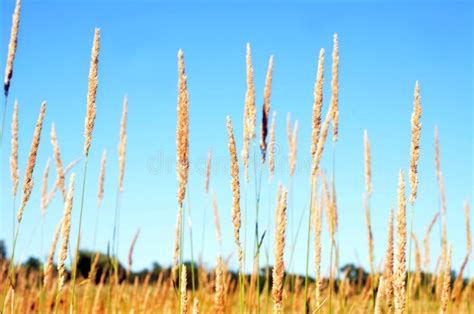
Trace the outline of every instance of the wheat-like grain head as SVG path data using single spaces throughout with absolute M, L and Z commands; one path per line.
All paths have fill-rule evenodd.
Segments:
M 264 103 L 262 109 L 262 116 L 261 131 L 260 146 L 262 157 L 262 165 L 265 161 L 267 148 L 267 141 L 266 141 L 268 130 L 268 121 L 270 110 L 270 104 L 271 86 L 272 82 L 273 62 L 273 56 L 270 56 L 266 78 L 265 86 L 264 91 Z
M 195 297 L 193 302 L 192 313 L 193 314 L 199 314 L 199 302 L 198 298 Z
M 215 298 L 214 296 L 215 312 L 218 314 L 224 314 L 225 312 L 226 287 L 225 284 L 225 275 L 224 268 L 221 256 L 219 255 L 217 258 L 216 272 L 215 277 Z
M 447 313 L 447 308 L 449 300 L 450 295 L 451 275 L 451 258 L 452 246 L 453 245 L 449 244 L 443 275 L 443 284 L 442 289 L 441 300 L 440 313 L 442 314 Z
M 317 74 L 314 90 L 313 112 L 312 119 L 312 134 L 311 151 L 311 155 L 314 157 L 316 150 L 319 137 L 321 129 L 321 118 L 323 102 L 323 93 L 324 71 L 324 56 L 325 50 L 321 49 L 319 54 Z
M 212 194 L 212 198 L 213 214 L 216 231 L 216 238 L 219 245 L 220 248 L 222 244 L 221 236 L 221 232 L 219 216 L 218 211 L 217 203 L 215 193 L 213 189 L 211 193 Z
M 365 172 L 365 176 L 366 192 L 369 197 L 371 196 L 372 192 L 371 167 L 371 163 L 370 146 L 367 130 L 364 130 L 364 158 Z
M 54 123 L 53 122 L 51 129 L 51 134 L 50 132 L 51 139 L 51 143 L 53 147 L 53 154 L 56 165 L 57 177 L 57 182 L 60 190 L 65 201 L 66 197 L 65 178 L 65 174 L 62 163 L 61 158 L 60 150 L 58 142 L 57 135 Z
M 411 123 L 412 135 L 411 140 L 410 159 L 409 178 L 411 190 L 410 198 L 410 202 L 413 206 L 417 195 L 418 181 L 418 174 L 417 165 L 420 153 L 420 142 L 421 124 L 420 120 L 422 111 L 420 103 L 419 84 L 416 80 L 414 95 L 414 99 L 413 112 L 411 118 Z
M 133 254 L 136 243 L 140 234 L 140 229 L 138 229 L 135 234 L 131 242 L 128 255 L 128 269 L 130 270 L 132 266 L 133 262 Z
M 18 103 L 19 102 L 15 101 L 14 106 L 12 119 L 11 130 L 11 146 L 10 167 L 10 171 L 12 182 L 12 194 L 14 198 L 16 197 L 19 179 L 18 158 Z
M 374 307 L 374 314 L 382 314 L 383 312 L 383 307 L 382 305 L 383 299 L 386 295 L 385 290 L 385 282 L 384 277 L 382 277 L 379 279 L 377 292 L 376 299 Z
M 107 154 L 105 149 L 104 149 L 102 154 L 101 161 L 101 165 L 100 170 L 98 187 L 97 202 L 97 207 L 100 208 L 103 199 L 104 191 L 105 171 L 106 164 L 107 160 Z
M 318 140 L 318 143 L 316 147 L 316 152 L 313 158 L 312 164 L 311 177 L 311 178 L 315 176 L 319 169 L 325 142 L 328 134 L 328 128 L 333 116 L 332 112 L 333 108 L 331 107 L 330 107 L 327 112 L 321 128 L 320 136 Z
M 268 163 L 269 165 L 269 182 L 271 182 L 274 174 L 275 166 L 275 128 L 276 112 L 274 112 L 272 117 L 271 128 L 270 126 L 269 145 L 268 143 L 269 159 Z
M 62 221 L 60 221 L 57 226 L 52 240 L 51 245 L 46 264 L 44 271 L 43 286 L 49 289 L 49 285 L 51 281 L 53 274 L 53 261 L 57 243 L 61 229 L 62 225 Z
M 35 167 L 37 154 L 40 141 L 41 133 L 46 107 L 46 102 L 43 102 L 41 106 L 40 112 L 35 128 L 32 142 L 28 158 L 23 185 L 23 193 L 20 207 L 17 213 L 17 220 L 19 224 L 22 219 L 24 209 L 30 197 L 33 187 L 33 172 Z
M 394 255 L 393 257 L 394 249 L 393 228 L 394 218 L 394 214 L 392 208 L 389 215 L 388 228 L 387 247 L 385 260 L 383 277 L 384 281 L 385 298 L 387 306 L 391 311 L 393 303 L 393 293 L 394 295 L 393 279 Z
M 294 126 L 293 131 L 290 151 L 289 162 L 290 176 L 293 176 L 295 171 L 297 158 L 297 139 L 298 129 L 299 123 L 298 125 L 298 120 L 296 120 Z
M 240 198 L 239 172 L 237 155 L 234 135 L 233 132 L 231 117 L 227 116 L 228 145 L 230 157 L 231 186 L 233 194 L 232 216 L 232 220 L 234 229 L 234 239 L 236 246 L 238 254 L 238 258 L 240 270 L 242 270 L 243 264 L 243 253 L 241 245 L 240 236 L 241 221 Z
M 285 232 L 287 219 L 286 220 L 287 197 L 287 193 L 286 189 L 279 186 L 278 197 L 278 203 L 276 211 L 276 219 L 275 242 L 274 248 L 275 260 L 275 264 L 273 269 L 273 273 L 272 296 L 274 305 L 273 310 L 274 313 L 282 313 L 283 287 L 283 281 L 285 268 L 284 263 Z
M 333 130 L 333 142 L 337 142 L 338 130 L 339 108 L 339 64 L 339 54 L 338 39 L 338 35 L 334 33 L 333 40 L 332 65 L 332 69 L 331 92 L 331 106 Z
M 68 247 L 69 239 L 71 224 L 71 213 L 73 205 L 74 188 L 75 174 L 73 173 L 70 177 L 69 182 L 69 186 L 66 201 L 64 207 L 64 211 L 62 220 L 61 237 L 61 241 L 60 250 L 58 258 L 58 278 L 59 276 L 58 285 L 58 293 L 61 292 L 64 285 L 66 273 L 65 267 L 65 263 L 68 253 Z
M 188 306 L 187 289 L 187 275 L 186 266 L 182 264 L 181 278 L 180 295 L 181 293 L 180 304 L 180 312 L 181 314 L 185 314 L 189 311 L 187 310 Z
M 254 82 L 252 61 L 251 52 L 251 48 L 249 43 L 247 43 L 246 48 L 246 60 L 247 82 L 247 87 L 246 102 L 248 102 L 248 119 L 247 124 L 248 122 L 249 138 L 254 139 L 256 135 L 255 133 L 256 119 L 255 91 Z
M 20 17 L 20 6 L 21 8 L 20 0 L 17 0 L 15 8 L 12 19 L 12 24 L 9 44 L 5 71 L 4 86 L 4 93 L 7 98 L 10 86 L 10 82 L 13 74 L 13 64 L 16 52 L 17 46 L 18 36 Z
M 205 193 L 208 194 L 209 188 L 210 179 L 211 171 L 212 154 L 212 150 L 210 148 L 208 151 L 208 155 L 206 164 L 205 183 Z
M 100 35 L 100 29 L 96 27 L 94 34 L 93 44 L 91 54 L 90 68 L 89 70 L 88 87 L 87 102 L 85 123 L 84 138 L 85 136 L 84 149 L 84 156 L 88 157 L 92 137 L 92 133 L 94 126 L 96 114 L 96 99 L 98 84 L 98 67 L 99 57 Z
M 48 180 L 50 163 L 50 159 L 48 157 L 46 164 L 43 174 L 42 184 L 41 191 L 41 199 L 40 201 L 41 215 L 44 219 L 46 212 L 47 202 L 48 194 L 47 196 Z
M 405 291 L 406 275 L 406 243 L 407 239 L 406 220 L 406 207 L 405 186 L 403 173 L 400 169 L 398 187 L 398 200 L 397 223 L 397 243 L 395 259 L 394 280 L 394 295 L 395 313 L 400 314 L 405 313 L 406 299 Z
M 177 116 L 177 129 L 176 133 L 177 151 L 177 174 L 179 187 L 178 189 L 177 198 L 179 206 L 181 207 L 183 203 L 186 191 L 186 187 L 188 179 L 189 165 L 189 110 L 187 84 L 187 77 L 185 72 L 184 55 L 181 49 L 178 52 L 178 93 Z
M 247 86 L 245 97 L 244 110 L 243 147 L 241 153 L 242 160 L 244 167 L 244 176 L 245 182 L 249 182 L 248 172 L 249 150 L 249 144 L 251 139 L 255 138 L 256 111 L 255 98 L 255 90 L 253 80 L 253 70 L 251 58 L 251 50 L 250 45 L 251 44 L 247 43 L 246 48 L 246 64 Z
M 314 232 L 314 253 L 315 275 L 315 300 L 316 308 L 319 308 L 321 304 L 321 237 L 322 215 L 322 206 L 318 207 L 317 202 L 317 183 L 315 182 L 312 187 L 313 191 L 312 209 L 312 213 Z
M 368 242 L 369 259 L 369 263 L 372 274 L 374 273 L 374 251 L 373 236 L 371 222 L 370 214 L 370 210 L 366 196 L 362 193 L 363 205 L 363 206 L 365 210 L 365 219 L 367 228 Z
M 123 192 L 123 184 L 125 165 L 126 142 L 126 126 L 128 106 L 128 98 L 126 94 L 124 97 L 122 114 L 120 132 L 120 140 L 118 148 L 119 162 L 119 186 L 120 192 Z

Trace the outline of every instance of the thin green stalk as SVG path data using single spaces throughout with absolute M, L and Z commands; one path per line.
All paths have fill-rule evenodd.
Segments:
M 331 239 L 330 252 L 330 262 L 329 273 L 330 271 L 329 278 L 329 314 L 333 313 L 332 312 L 332 301 L 333 283 L 333 255 L 334 243 L 333 239 Z
M 0 145 L 1 145 L 3 137 L 5 121 L 7 108 L 8 100 L 8 94 L 6 94 L 5 97 L 4 105 L 3 109 L 2 122 L 0 134 Z
M 308 311 L 307 304 L 308 306 L 308 288 L 309 266 L 309 257 L 310 245 L 311 223 L 311 214 L 313 203 L 312 205 L 313 199 L 313 192 L 315 181 L 314 183 L 314 178 L 311 178 L 311 182 L 310 203 L 309 209 L 308 226 L 307 235 L 306 256 L 306 261 L 305 282 L 304 295 L 305 309 L 305 313 L 309 312 Z
M 94 230 L 93 248 L 94 253 L 96 250 L 96 241 L 98 229 L 99 213 L 100 208 L 98 206 L 96 213 L 95 225 Z
M 189 226 L 190 240 L 191 260 L 191 272 L 192 294 L 192 298 L 190 299 L 194 299 L 195 289 L 195 283 L 194 264 L 193 244 L 192 223 L 189 194 L 189 189 L 188 187 L 187 199 L 187 203 L 189 219 Z
M 181 217 L 180 226 L 180 237 L 179 242 L 180 240 L 179 253 L 179 257 L 178 278 L 178 311 L 181 312 L 181 296 L 182 280 L 181 280 L 183 265 L 183 258 L 184 252 L 183 248 L 184 244 L 184 227 L 185 215 L 186 213 L 184 209 L 183 211 L 183 206 L 181 205 L 179 209 L 182 213 Z
M 114 279 L 118 282 L 119 282 L 118 266 L 118 244 L 119 222 L 121 194 L 120 190 L 119 185 L 117 185 L 116 200 L 115 207 L 114 220 L 114 224 L 112 242 L 112 262 Z
M 83 213 L 84 201 L 86 182 L 87 170 L 88 160 L 88 156 L 85 156 L 85 160 L 83 173 L 84 173 L 83 177 L 82 190 L 81 202 L 79 222 L 77 242 L 76 245 L 75 254 L 72 263 L 72 279 L 71 277 L 72 285 L 72 304 L 74 309 L 76 309 L 76 296 L 75 294 L 77 270 L 77 263 L 80 245 L 81 234 L 82 220 Z
M 407 297 L 406 308 L 408 313 L 410 308 L 409 308 L 411 296 L 411 280 L 410 282 L 411 274 L 411 270 L 410 272 L 411 266 L 411 262 L 412 242 L 412 236 L 414 216 L 414 204 L 411 204 L 410 223 L 410 232 L 408 236 L 410 240 L 409 242 L 408 263 L 407 285 Z
M 258 223 L 259 219 L 260 197 L 261 190 L 262 170 L 263 164 L 260 164 L 259 175 L 259 180 L 257 183 L 257 165 L 256 156 L 255 141 L 254 144 L 253 160 L 254 168 L 255 193 L 256 203 L 255 229 L 254 256 L 254 262 L 256 269 L 256 288 L 257 308 L 256 313 L 259 314 L 260 312 L 260 284 L 259 261 L 260 250 L 259 243 L 260 238 L 259 233 L 259 227 Z
M 12 216 L 12 243 L 15 236 L 16 222 L 16 196 L 14 196 L 13 199 Z

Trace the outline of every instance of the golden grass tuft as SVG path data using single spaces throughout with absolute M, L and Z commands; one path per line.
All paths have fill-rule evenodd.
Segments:
M 60 250 L 58 258 L 58 289 L 58 295 L 60 295 L 65 282 L 66 271 L 65 268 L 65 262 L 68 255 L 68 250 L 69 240 L 71 225 L 71 215 L 73 204 L 74 188 L 75 174 L 73 173 L 70 177 L 69 182 L 69 186 L 66 201 L 64 207 L 64 211 L 62 220 L 61 235 L 61 241 Z
M 405 289 L 407 270 L 406 272 L 406 245 L 407 237 L 406 214 L 406 207 L 405 186 L 402 169 L 399 174 L 398 193 L 397 229 L 397 244 L 395 258 L 394 279 L 393 283 L 394 287 L 394 297 L 395 313 L 405 313 L 406 300 Z
M 21 5 L 20 0 L 17 0 L 15 8 L 12 19 L 12 25 L 9 44 L 8 49 L 7 59 L 5 71 L 4 84 L 4 92 L 5 96 L 8 96 L 10 85 L 11 80 L 13 73 L 13 65 L 16 53 L 18 38 L 19 27 L 20 17 L 20 11 Z
M 105 149 L 104 148 L 101 159 L 101 164 L 99 178 L 97 200 L 97 207 L 100 208 L 103 199 L 104 191 L 105 171 L 106 164 L 107 160 L 107 154 Z
M 10 168 L 10 172 L 12 183 L 12 194 L 14 198 L 16 197 L 19 180 L 18 157 L 18 103 L 19 102 L 15 101 L 14 106 L 12 119 L 11 130 L 11 145 Z
M 234 231 L 234 240 L 236 245 L 240 271 L 242 270 L 243 264 L 243 252 L 240 239 L 241 218 L 240 199 L 239 169 L 234 135 L 233 133 L 232 122 L 229 116 L 227 116 L 228 145 L 230 157 L 231 186 L 233 195 L 232 200 L 232 219 Z
M 417 195 L 418 183 L 418 163 L 420 152 L 420 142 L 421 124 L 420 120 L 421 116 L 421 110 L 419 90 L 419 86 L 418 81 L 416 81 L 414 95 L 414 100 L 413 111 L 411 119 L 412 136 L 411 140 L 410 157 L 409 180 L 411 189 L 410 198 L 410 202 L 413 206 Z
M 53 154 L 56 165 L 57 179 L 56 181 L 61 192 L 64 200 L 66 199 L 65 177 L 65 173 L 63 168 L 58 140 L 54 123 L 53 122 L 50 135 L 51 137 L 51 143 L 53 147 Z
M 92 48 L 90 65 L 88 85 L 87 104 L 86 111 L 85 126 L 84 135 L 85 139 L 84 146 L 84 156 L 88 157 L 90 148 L 92 136 L 92 133 L 94 126 L 96 114 L 96 100 L 98 84 L 98 68 L 99 56 L 100 34 L 100 29 L 96 27 L 94 34 L 93 44 Z
M 311 152 L 312 156 L 316 155 L 316 150 L 319 137 L 321 129 L 321 118 L 323 102 L 323 92 L 324 70 L 324 49 L 321 49 L 320 52 L 318 62 L 317 76 L 314 88 L 313 114 L 312 117 L 312 131 Z
M 286 216 L 287 200 L 287 193 L 286 189 L 279 186 L 278 193 L 278 202 L 276 210 L 275 242 L 274 247 L 275 262 L 273 270 L 272 299 L 273 297 L 273 313 L 282 313 L 283 309 L 282 307 L 283 295 L 283 281 L 285 268 L 284 263 L 285 232 L 287 220 Z
M 187 181 L 188 181 L 189 163 L 189 110 L 187 84 L 187 77 L 185 72 L 184 57 L 182 50 L 178 50 L 178 94 L 177 117 L 176 144 L 177 146 L 177 174 L 179 187 L 178 188 L 177 199 L 179 205 L 181 208 L 185 197 Z
M 270 56 L 269 60 L 264 91 L 264 103 L 262 109 L 261 135 L 260 142 L 260 146 L 262 158 L 262 164 L 265 162 L 267 149 L 267 144 L 266 140 L 268 131 L 268 121 L 270 110 L 270 104 L 271 86 L 272 82 L 273 62 L 273 56 Z
M 19 224 L 22 219 L 24 209 L 30 197 L 33 187 L 33 173 L 36 163 L 36 161 L 43 123 L 46 107 L 46 102 L 43 102 L 41 106 L 40 113 L 36 125 L 34 132 L 33 139 L 30 150 L 23 184 L 23 193 L 20 207 L 17 214 L 17 220 Z

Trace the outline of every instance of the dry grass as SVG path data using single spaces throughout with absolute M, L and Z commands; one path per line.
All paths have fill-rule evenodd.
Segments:
M 377 259 L 374 255 L 374 240 L 381 243 L 371 221 L 370 202 L 373 193 L 371 154 L 368 135 L 365 131 L 363 143 L 365 186 L 361 185 L 367 232 L 370 273 L 356 267 L 339 270 L 339 246 L 345 243 L 338 235 L 338 202 L 336 192 L 335 163 L 326 171 L 322 158 L 328 135 L 332 130 L 333 160 L 339 129 L 339 41 L 336 33 L 333 38 L 331 77 L 331 97 L 323 120 L 324 49 L 320 50 L 313 93 L 310 157 L 312 161 L 310 172 L 310 205 L 308 212 L 307 268 L 313 261 L 315 278 L 290 274 L 291 259 L 284 249 L 298 240 L 287 237 L 287 202 L 290 192 L 278 184 L 275 208 L 275 231 L 268 243 L 274 242 L 273 251 L 266 247 L 268 259 L 274 261 L 273 268 L 267 263 L 260 273 L 257 266 L 252 274 L 245 274 L 244 257 L 249 253 L 257 265 L 264 236 L 256 229 L 256 252 L 246 252 L 241 233 L 252 226 L 241 217 L 241 197 L 247 199 L 247 190 L 241 192 L 241 178 L 247 184 L 249 180 L 249 155 L 252 143 L 261 152 L 260 176 L 267 174 L 269 182 L 278 175 L 275 170 L 276 137 L 276 112 L 272 116 L 269 128 L 271 86 L 273 77 L 273 56 L 269 57 L 264 86 L 260 138 L 257 143 L 256 125 L 257 111 L 253 69 L 250 45 L 246 47 L 246 89 L 243 119 L 243 142 L 237 144 L 231 117 L 226 120 L 232 202 L 220 205 L 231 210 L 231 221 L 220 221 L 215 192 L 211 183 L 211 148 L 209 150 L 205 173 L 205 194 L 211 193 L 218 254 L 215 266 L 208 267 L 201 263 L 184 263 L 182 250 L 186 225 L 184 221 L 188 218 L 192 252 L 191 218 L 186 216 L 187 190 L 189 175 L 189 100 L 183 51 L 178 51 L 178 89 L 176 137 L 178 204 L 171 269 L 158 269 L 141 274 L 132 272 L 134 250 L 139 234 L 138 230 L 131 242 L 126 269 L 119 264 L 115 244 L 108 256 L 93 251 L 86 257 L 79 255 L 83 202 L 82 197 L 76 251 L 70 249 L 70 231 L 77 222 L 73 218 L 75 174 L 70 176 L 66 192 L 66 176 L 79 159 L 64 168 L 54 123 L 50 134 L 57 174 L 53 187 L 48 191 L 49 159 L 44 170 L 40 204 L 43 218 L 56 190 L 61 192 L 64 202 L 63 215 L 55 230 L 44 267 L 36 271 L 11 263 L 9 259 L 0 259 L 1 310 L 5 313 L 53 312 L 60 313 L 257 313 L 427 313 L 465 313 L 473 311 L 474 279 L 465 280 L 464 275 L 468 273 L 472 247 L 468 200 L 464 205 L 466 241 L 466 253 L 456 278 L 451 278 L 451 255 L 454 248 L 448 244 L 444 183 L 441 171 L 438 130 L 435 131 L 435 167 L 441 210 L 434 214 L 423 238 L 424 257 L 416 235 L 412 232 L 413 218 L 407 226 L 407 201 L 404 172 L 400 170 L 398 180 L 398 204 L 396 212 L 390 211 L 385 257 Z M 85 123 L 83 152 L 85 159 L 82 194 L 86 188 L 85 178 L 96 114 L 100 30 L 95 28 L 90 64 Z M 12 250 L 12 259 L 24 211 L 31 195 L 46 106 L 43 101 L 36 125 L 26 167 Z M 408 174 L 409 196 L 412 212 L 418 191 L 418 162 L 420 157 L 421 111 L 419 86 L 416 82 L 411 125 L 412 133 Z M 15 100 L 11 125 L 10 175 L 12 182 L 13 205 L 17 193 L 19 177 L 18 162 L 18 134 L 18 105 Z M 116 211 L 117 215 L 124 182 L 128 99 L 124 96 L 118 151 L 119 170 Z M 20 0 L 15 8 L 5 73 L 4 90 L 7 97 L 10 86 L 18 37 Z M 299 123 L 288 114 L 287 125 L 289 181 L 296 174 Z M 439 217 L 441 221 L 441 252 L 435 269 L 430 274 L 430 236 Z M 222 257 L 223 236 L 221 228 L 232 227 L 236 255 Z M 102 155 L 97 194 L 97 210 L 104 196 L 106 155 L 105 149 Z M 325 235 L 330 241 L 328 271 L 322 268 Z M 409 255 L 412 247 L 407 248 L 407 239 L 414 242 L 415 267 L 410 279 Z M 76 266 L 80 258 L 88 264 L 86 271 L 78 274 Z M 238 273 L 229 269 L 230 259 L 238 259 Z M 261 194 L 259 189 L 255 195 L 257 214 Z M 58 242 L 60 242 L 56 266 L 54 262 Z M 315 243 L 310 253 L 311 232 Z M 243 147 L 239 158 L 237 152 L 239 144 Z M 327 228 L 327 236 L 323 232 L 324 220 Z M 266 161 L 269 173 L 263 172 Z M 116 217 L 114 228 L 120 226 Z

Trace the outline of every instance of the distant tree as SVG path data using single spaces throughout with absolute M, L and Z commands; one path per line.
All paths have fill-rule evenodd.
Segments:
M 356 266 L 353 264 L 347 264 L 340 268 L 341 273 L 352 283 L 358 282 L 360 284 L 365 285 L 366 282 L 368 278 L 368 273 L 361 267 Z
M 39 271 L 41 268 L 42 263 L 41 262 L 38 258 L 33 257 L 29 257 L 27 261 L 23 264 L 23 266 L 26 270 L 28 273 L 34 271 Z
M 0 260 L 6 259 L 7 254 L 7 250 L 4 240 L 0 240 Z

